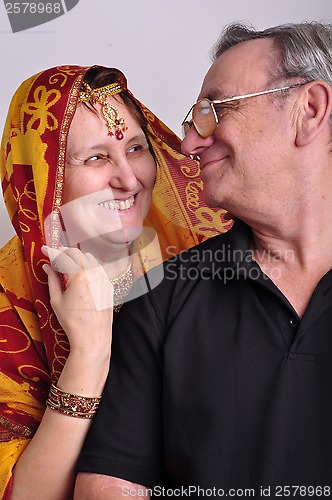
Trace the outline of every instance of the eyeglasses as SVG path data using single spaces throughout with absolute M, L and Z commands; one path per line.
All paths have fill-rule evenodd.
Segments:
M 302 83 L 296 84 L 279 88 L 262 91 L 245 95 L 235 96 L 219 100 L 214 100 L 212 101 L 207 98 L 204 98 L 195 103 L 190 109 L 181 125 L 183 133 L 183 137 L 185 137 L 193 126 L 197 132 L 202 138 L 206 138 L 212 135 L 216 129 L 219 121 L 217 111 L 222 114 L 222 109 L 226 110 L 228 106 L 222 106 L 216 110 L 215 106 L 222 105 L 236 101 L 248 98 L 287 90 L 299 87 L 309 82 L 304 82 Z M 188 121 L 188 117 L 192 112 L 192 118 Z

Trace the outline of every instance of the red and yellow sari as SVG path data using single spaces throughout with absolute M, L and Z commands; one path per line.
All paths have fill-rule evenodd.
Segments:
M 88 68 L 75 66 L 62 66 L 44 71 L 26 80 L 15 93 L 9 111 L 4 131 L 1 152 L 1 177 L 5 203 L 16 234 L 0 251 L 0 497 L 8 499 L 13 467 L 33 436 L 43 415 L 51 381 L 56 382 L 68 355 L 68 342 L 50 305 L 47 278 L 41 266 L 47 261 L 40 250 L 45 241 L 44 219 L 61 206 L 63 190 L 67 135 L 76 106 L 81 83 Z M 158 162 L 158 170 L 152 205 L 146 224 L 157 231 L 164 258 L 180 251 L 190 247 L 211 236 L 227 230 L 231 223 L 223 219 L 224 211 L 213 211 L 201 203 L 199 195 L 202 188 L 198 164 L 180 154 L 180 141 L 154 114 L 137 101 L 149 123 L 149 134 Z

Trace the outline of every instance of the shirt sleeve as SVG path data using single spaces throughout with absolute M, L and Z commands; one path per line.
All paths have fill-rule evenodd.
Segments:
M 162 482 L 162 400 L 163 396 L 162 383 L 162 364 L 163 336 L 162 329 L 149 299 L 149 293 L 123 305 L 115 321 L 113 331 L 111 366 L 100 406 L 94 419 L 77 465 L 77 471 L 96 473 L 118 477 L 129 481 L 151 487 Z

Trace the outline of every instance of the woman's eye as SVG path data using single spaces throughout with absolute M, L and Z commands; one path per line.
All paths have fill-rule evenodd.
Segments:
M 132 146 L 128 149 L 128 153 L 133 153 L 141 151 L 144 149 L 142 145 L 141 144 L 137 144 Z
M 128 150 L 128 152 L 136 152 L 141 150 L 142 148 L 142 146 L 140 145 L 133 145 L 135 146 L 131 146 Z
M 84 163 L 87 165 L 92 165 L 94 164 L 103 162 L 103 163 L 108 160 L 107 159 L 105 156 L 99 155 L 94 155 L 86 159 Z

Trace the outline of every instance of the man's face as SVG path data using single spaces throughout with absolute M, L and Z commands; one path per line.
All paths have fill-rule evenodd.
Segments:
M 238 101 L 233 104 L 219 116 L 219 124 L 214 134 L 204 139 L 200 137 L 193 127 L 184 140 L 182 149 L 185 154 L 194 154 L 200 156 L 205 201 L 212 206 L 220 206 L 227 209 L 236 216 L 241 217 L 251 212 L 268 210 L 273 202 L 280 203 L 283 192 L 280 188 L 290 182 L 288 170 L 294 154 L 294 132 L 291 128 L 294 124 L 294 103 L 297 91 L 292 90 L 288 98 L 284 98 L 277 94 L 263 95 Z M 211 67 L 206 76 L 198 99 L 205 97 L 211 100 L 257 92 L 271 87 L 272 77 L 268 68 L 277 69 L 280 56 L 270 39 L 248 41 L 228 50 L 217 59 Z M 272 83 L 275 88 L 287 85 L 287 80 L 279 80 Z

